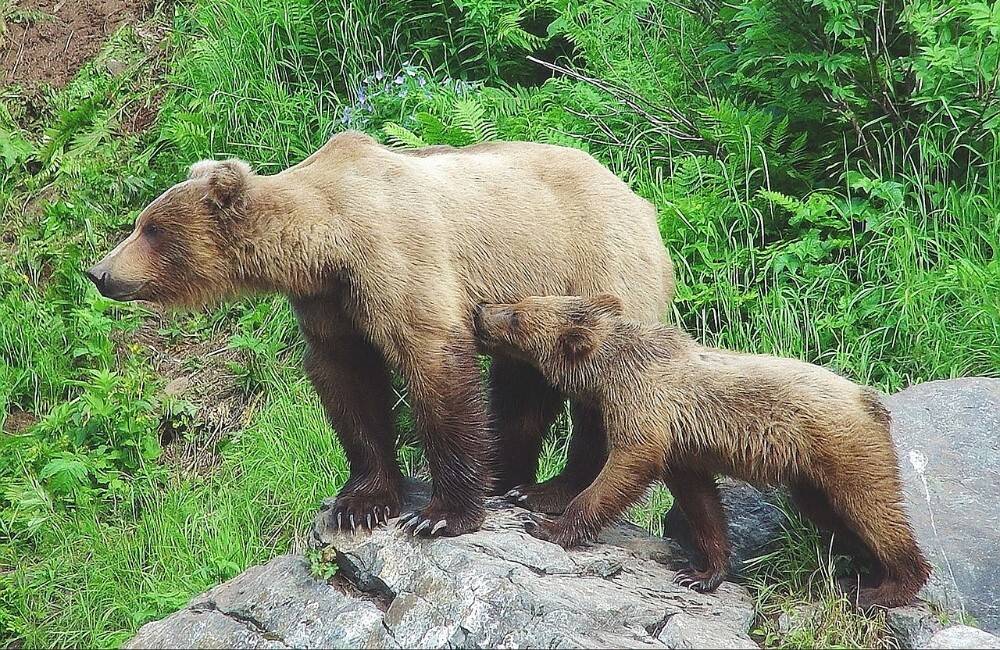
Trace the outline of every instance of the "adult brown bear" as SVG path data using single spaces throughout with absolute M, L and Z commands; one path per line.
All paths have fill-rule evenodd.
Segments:
M 463 148 L 437 147 L 407 151 L 390 150 L 364 134 L 342 133 L 302 162 L 274 176 L 258 176 L 241 160 L 193 164 L 189 178 L 168 190 L 141 212 L 133 233 L 87 273 L 105 296 L 121 300 L 147 300 L 167 305 L 195 306 L 252 292 L 279 292 L 289 297 L 308 345 L 305 367 L 349 459 L 351 473 L 326 521 L 333 526 L 376 525 L 399 513 L 401 478 L 394 450 L 390 368 L 406 379 L 434 483 L 431 503 L 407 521 L 422 533 L 460 534 L 478 528 L 483 518 L 483 497 L 490 487 L 501 491 L 533 481 L 542 437 L 559 410 L 562 398 L 531 366 L 506 358 L 494 359 L 490 381 L 499 442 L 494 446 L 482 393 L 470 312 L 478 302 L 509 302 L 530 294 L 594 294 L 606 291 L 622 295 L 630 316 L 652 322 L 662 317 L 673 291 L 672 266 L 658 232 L 654 208 L 590 156 L 574 149 L 529 143 L 497 142 Z M 573 406 L 574 434 L 567 471 L 556 480 L 523 489 L 539 504 L 566 500 L 588 484 L 603 464 L 591 449 L 605 439 L 598 413 L 580 404 Z

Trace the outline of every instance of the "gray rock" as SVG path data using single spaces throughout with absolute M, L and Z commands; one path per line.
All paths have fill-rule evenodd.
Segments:
M 937 616 L 927 607 L 923 605 L 916 606 L 898 607 L 887 610 L 886 615 L 886 625 L 900 648 L 921 648 L 938 632 L 944 627 Z
M 279 557 L 265 565 L 253 567 L 235 578 L 192 600 L 185 609 L 162 620 L 146 624 L 124 648 L 208 648 L 231 647 L 277 648 L 304 647 L 369 647 L 383 639 L 382 612 L 375 599 L 355 596 L 349 589 L 330 585 L 312 578 L 306 561 L 301 556 L 288 555 Z
M 695 649 L 700 648 L 758 648 L 758 646 L 743 635 L 734 635 L 731 631 L 724 628 L 712 628 L 706 629 L 703 620 L 685 613 L 679 613 L 670 617 L 657 637 L 661 641 L 671 648 Z
M 340 572 L 330 583 L 313 579 L 303 558 L 289 554 L 253 569 L 193 600 L 185 609 L 161 621 L 146 624 L 126 647 L 634 647 L 638 648 L 755 647 L 748 634 L 754 609 L 744 588 L 725 582 L 715 594 L 702 595 L 672 583 L 675 573 L 663 563 L 673 559 L 671 545 L 625 524 L 608 530 L 594 544 L 569 552 L 525 534 L 519 515 L 525 511 L 492 500 L 483 530 L 455 538 L 415 539 L 392 527 L 376 530 L 372 535 L 330 533 L 323 514 L 317 519 L 315 543 L 326 559 L 337 563 Z
M 808 604 L 797 605 L 784 611 L 778 616 L 777 629 L 781 638 L 785 638 L 798 630 L 810 628 L 815 628 L 822 619 L 824 606 L 820 603 L 806 603 Z
M 924 647 L 930 649 L 984 649 L 991 650 L 1000 649 L 1000 638 L 976 628 L 964 625 L 957 625 L 945 629 L 935 634 Z
M 728 532 L 732 548 L 729 569 L 731 575 L 739 576 L 746 561 L 760 556 L 770 551 L 779 540 L 787 519 L 781 503 L 782 495 L 780 490 L 762 490 L 739 481 L 724 478 L 719 481 L 720 496 L 727 518 Z M 701 558 L 693 543 L 689 522 L 680 508 L 675 505 L 665 515 L 663 521 L 664 534 L 678 544 L 685 555 L 696 563 L 700 563 Z
M 893 417 L 893 434 L 899 455 L 906 502 L 911 522 L 923 549 L 935 568 L 934 576 L 922 593 L 923 597 L 946 610 L 970 614 L 985 630 L 1000 632 L 1000 379 L 968 378 L 931 382 L 911 387 L 885 399 Z

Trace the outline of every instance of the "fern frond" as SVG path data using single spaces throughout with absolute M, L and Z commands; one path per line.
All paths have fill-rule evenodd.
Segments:
M 388 137 L 390 145 L 413 148 L 418 148 L 428 146 L 426 142 L 417 135 L 408 129 L 396 123 L 388 122 L 383 125 L 382 130 Z

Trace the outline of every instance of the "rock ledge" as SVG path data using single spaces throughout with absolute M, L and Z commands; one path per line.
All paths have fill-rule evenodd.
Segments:
M 303 556 L 287 555 L 258 566 L 194 599 L 186 608 L 165 619 L 145 625 L 125 647 L 253 647 L 257 648 L 314 647 L 625 647 L 672 648 L 709 647 L 756 648 L 748 634 L 752 616 L 751 602 L 744 588 L 727 582 L 714 594 L 704 596 L 674 584 L 669 564 L 675 557 L 670 544 L 624 524 L 606 532 L 596 544 L 571 552 L 523 533 L 517 509 L 493 501 L 484 529 L 476 533 L 449 539 L 414 540 L 392 527 L 367 535 L 326 535 L 319 531 L 326 559 L 336 561 L 340 572 L 329 582 L 314 579 Z

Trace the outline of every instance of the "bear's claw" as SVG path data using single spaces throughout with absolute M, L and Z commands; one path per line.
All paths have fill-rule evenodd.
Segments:
M 561 514 L 578 492 L 570 488 L 569 482 L 558 477 L 541 483 L 520 485 L 510 490 L 503 497 L 509 502 L 532 511 L 553 514 Z
M 423 534 L 429 528 L 430 530 L 426 534 L 430 536 L 437 536 L 439 532 L 447 527 L 447 519 L 442 519 L 435 521 L 430 518 L 422 516 L 420 512 L 416 511 L 412 511 L 401 515 L 397 523 L 397 527 L 404 531 L 416 536 Z
M 400 517 L 397 526 L 415 536 L 456 536 L 478 530 L 485 518 L 485 511 L 481 508 L 473 508 L 465 510 L 456 510 L 439 506 L 432 501 L 429 505 L 418 511 L 409 512 Z
M 527 513 L 520 518 L 527 533 L 536 538 L 556 544 L 568 549 L 578 545 L 584 541 L 581 535 L 571 529 L 567 529 L 559 521 L 538 513 Z
M 380 526 L 386 525 L 397 510 L 397 506 L 392 503 L 386 505 L 387 501 L 395 501 L 383 494 L 348 493 L 342 494 L 331 504 L 325 507 L 323 511 L 324 523 L 323 528 L 328 531 L 341 533 L 362 531 L 369 532 Z M 322 537 L 322 531 L 318 532 Z
M 699 571 L 689 568 L 678 570 L 674 580 L 675 583 L 701 593 L 711 592 L 717 589 L 724 579 L 724 574 L 720 572 Z

